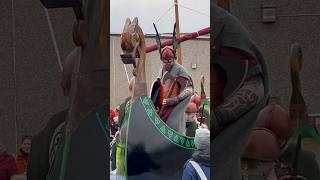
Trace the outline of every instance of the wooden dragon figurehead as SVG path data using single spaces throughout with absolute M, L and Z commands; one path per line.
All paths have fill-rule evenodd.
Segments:
M 144 95 L 147 95 L 147 90 L 145 72 L 145 59 L 146 55 L 145 50 L 145 43 L 144 34 L 142 30 L 138 24 L 138 17 L 134 18 L 132 22 L 129 18 L 127 18 L 121 36 L 121 48 L 123 52 L 121 55 L 121 58 L 124 64 L 133 64 L 134 69 L 133 73 L 135 77 L 135 82 L 133 88 L 133 94 L 132 98 L 133 102 L 137 97 Z

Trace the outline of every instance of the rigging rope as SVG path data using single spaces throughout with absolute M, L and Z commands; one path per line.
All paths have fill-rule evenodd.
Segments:
M 15 136 L 15 140 L 16 154 L 18 151 L 18 130 L 17 113 L 17 87 L 16 83 L 17 79 L 16 74 L 16 38 L 15 33 L 16 35 L 15 24 L 15 19 L 14 4 L 14 0 L 11 0 L 11 5 L 12 11 L 11 16 L 12 14 L 12 39 L 13 57 L 13 66 L 14 84 L 14 120 Z
M 156 18 L 154 18 L 153 22 L 155 23 L 153 24 L 157 24 L 166 14 L 168 14 L 171 9 L 173 9 L 174 5 L 171 5 L 164 13 Z M 152 29 L 154 28 L 152 24 L 149 29 L 148 27 L 148 30 L 145 32 L 148 32 Z
M 61 71 L 63 70 L 63 68 L 62 64 L 59 50 L 57 44 L 56 39 L 52 25 L 50 17 L 48 11 L 44 6 L 43 8 L 45 12 L 46 17 L 48 24 L 50 32 L 51 38 L 53 43 L 57 58 L 58 63 Z
M 210 18 L 210 15 L 204 13 L 199 11 L 192 8 L 190 8 L 186 6 L 179 4 L 177 4 L 178 6 L 186 9 L 199 14 Z
M 14 92 L 14 119 L 15 137 L 15 141 L 16 153 L 18 150 L 18 128 L 17 101 L 17 84 L 16 65 L 16 35 L 15 20 L 14 1 L 15 0 L 11 0 L 11 4 L 12 28 L 12 46 L 13 62 L 13 66 Z M 50 19 L 49 14 L 46 8 L 44 8 L 44 9 L 48 23 L 50 32 L 54 47 L 56 53 L 59 66 L 61 71 L 62 71 L 62 65 L 59 50 L 57 45 L 56 40 L 52 26 L 52 24 Z
M 123 64 L 126 74 L 127 80 L 128 80 L 128 84 L 130 84 L 130 81 L 129 76 L 127 71 L 126 66 L 127 65 Z
M 174 4 L 170 6 L 162 15 L 157 18 L 154 18 L 157 20 L 153 22 L 156 24 L 167 14 L 168 14 L 171 9 L 177 4 L 178 6 L 188 10 L 196 13 L 210 18 L 210 15 L 207 14 L 192 8 L 188 7 L 187 6 L 175 3 L 172 3 Z M 149 32 L 149 31 L 154 28 L 153 25 L 145 32 Z
M 162 15 L 158 18 L 157 19 L 155 22 L 155 24 L 159 22 L 174 6 L 175 5 L 171 5 Z M 153 26 L 152 25 L 152 27 L 153 27 Z

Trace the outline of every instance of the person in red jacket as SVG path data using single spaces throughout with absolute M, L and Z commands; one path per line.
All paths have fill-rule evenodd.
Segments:
M 117 116 L 115 111 L 112 109 L 110 109 L 110 129 L 113 122 L 113 118 Z
M 32 137 L 30 136 L 24 136 L 22 139 L 22 143 L 18 153 L 16 157 L 16 162 L 17 170 L 18 174 L 26 174 L 27 167 L 28 161 L 28 155 L 30 151 L 31 147 L 31 143 Z
M 10 180 L 11 176 L 17 174 L 17 170 L 15 162 L 14 157 L 8 154 L 5 149 L 2 142 L 0 140 L 0 180 Z

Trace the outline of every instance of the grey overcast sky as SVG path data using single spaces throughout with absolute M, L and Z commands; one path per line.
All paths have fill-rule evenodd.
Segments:
M 110 33 L 121 33 L 122 31 L 125 20 L 128 17 L 132 18 L 137 17 L 139 18 L 139 23 L 143 30 L 145 34 L 155 34 L 152 23 L 155 22 L 157 26 L 159 33 L 171 33 L 173 30 L 173 26 L 175 21 L 174 0 L 110 0 Z M 179 8 L 180 33 L 193 32 L 210 26 L 210 0 L 178 0 Z

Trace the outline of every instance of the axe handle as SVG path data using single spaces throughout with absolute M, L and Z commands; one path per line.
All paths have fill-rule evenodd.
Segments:
M 203 103 L 201 115 L 201 119 L 200 126 L 201 126 L 203 122 L 204 124 L 203 120 L 204 122 L 204 103 Z
M 177 82 L 176 78 L 175 78 L 173 83 L 170 87 L 170 89 L 166 97 L 167 100 L 172 94 L 174 88 Z M 165 105 L 161 106 L 161 108 L 159 112 L 159 116 L 161 116 L 163 112 Z

